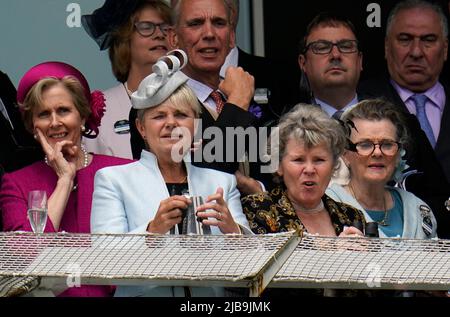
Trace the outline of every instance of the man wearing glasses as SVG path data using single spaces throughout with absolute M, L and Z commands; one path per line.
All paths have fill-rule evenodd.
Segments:
M 310 91 L 311 103 L 317 104 L 331 116 L 339 116 L 344 110 L 358 102 L 356 90 L 362 69 L 362 54 L 359 49 L 354 26 L 350 21 L 336 15 L 332 15 L 328 13 L 321 13 L 314 18 L 308 26 L 304 37 L 301 43 L 301 52 L 298 59 L 299 64 L 309 85 Z

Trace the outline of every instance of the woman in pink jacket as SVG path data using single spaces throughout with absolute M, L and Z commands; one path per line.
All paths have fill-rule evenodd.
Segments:
M 105 107 L 102 93 L 96 91 L 91 94 L 87 81 L 79 71 L 68 64 L 57 62 L 46 62 L 33 67 L 24 75 L 19 84 L 17 97 L 26 127 L 40 143 L 45 154 L 45 159 L 3 177 L 0 190 L 0 209 L 2 213 L 4 231 L 32 231 L 27 216 L 27 195 L 30 190 L 46 190 L 48 199 L 48 214 L 45 232 L 66 232 L 89 233 L 94 176 L 97 170 L 107 166 L 124 164 L 132 161 L 124 159 L 88 153 L 81 144 L 82 136 L 95 137 L 98 132 L 98 127 Z M 64 296 L 110 296 L 112 288 L 99 286 L 72 288 L 60 294 Z

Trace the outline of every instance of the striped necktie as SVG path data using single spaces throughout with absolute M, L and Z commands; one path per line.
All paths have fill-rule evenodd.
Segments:
M 222 110 L 224 106 L 224 101 L 221 94 L 217 91 L 213 91 L 210 95 L 210 96 L 214 101 L 216 105 L 216 111 L 219 115 Z

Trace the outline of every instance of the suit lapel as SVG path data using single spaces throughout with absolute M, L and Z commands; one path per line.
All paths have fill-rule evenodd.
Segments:
M 450 93 L 448 85 L 443 84 L 445 92 L 446 101 L 442 115 L 441 119 L 441 123 L 440 130 L 435 149 L 436 153 L 440 153 L 442 151 L 448 151 L 450 147 L 449 141 L 450 131 Z

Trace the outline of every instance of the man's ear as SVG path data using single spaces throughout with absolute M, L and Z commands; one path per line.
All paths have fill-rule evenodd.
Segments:
M 178 48 L 178 37 L 176 32 L 174 28 L 171 28 L 168 33 L 168 39 L 169 45 L 170 45 L 172 49 L 174 49 Z
M 306 58 L 304 54 L 299 54 L 298 57 L 298 64 L 300 68 L 304 73 L 305 71 L 305 65 L 304 67 L 306 60 Z
M 230 41 L 229 45 L 230 45 L 229 49 L 231 50 L 232 49 L 236 46 L 236 34 L 234 30 L 231 30 L 230 33 Z

